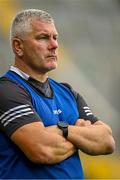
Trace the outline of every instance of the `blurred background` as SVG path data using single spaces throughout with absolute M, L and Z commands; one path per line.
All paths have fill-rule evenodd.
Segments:
M 0 0 L 0 76 L 10 67 L 14 61 L 14 57 L 9 44 L 9 30 L 12 19 L 15 14 L 22 9 L 35 8 L 46 10 L 52 15 L 55 20 L 59 35 L 59 42 L 60 46 L 59 51 L 59 68 L 50 74 L 50 75 L 60 82 L 67 82 L 71 84 L 75 90 L 79 92 L 83 96 L 95 115 L 102 119 L 112 127 L 113 133 L 116 143 L 116 150 L 112 155 L 92 157 L 82 153 L 80 153 L 85 172 L 85 177 L 89 179 L 91 178 L 98 179 L 120 179 L 120 140 L 119 142 L 120 134 L 120 105 L 119 107 L 120 99 L 120 69 L 120 18 L 120 0 Z

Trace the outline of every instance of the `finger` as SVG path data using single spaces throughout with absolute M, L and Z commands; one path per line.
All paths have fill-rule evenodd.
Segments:
M 87 126 L 91 125 L 91 121 L 87 120 L 85 122 L 85 126 Z

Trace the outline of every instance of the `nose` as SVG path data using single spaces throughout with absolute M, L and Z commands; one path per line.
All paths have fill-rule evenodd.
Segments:
M 58 41 L 57 40 L 52 38 L 52 39 L 49 40 L 49 44 L 48 47 L 50 50 L 53 49 L 57 49 L 58 47 Z

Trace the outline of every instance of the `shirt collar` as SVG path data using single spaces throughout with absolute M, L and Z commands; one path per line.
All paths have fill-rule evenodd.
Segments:
M 27 74 L 22 71 L 18 68 L 13 66 L 12 67 L 11 65 L 10 70 L 16 73 L 24 79 L 29 81 L 28 82 L 39 92 L 42 93 L 45 97 L 52 98 L 53 96 L 53 92 L 49 84 L 49 83 L 48 79 L 45 83 L 42 83 L 32 78 Z
M 12 67 L 11 65 L 10 70 L 16 73 L 22 77 L 23 79 L 28 80 L 30 76 L 22 71 L 18 68 L 13 66 Z

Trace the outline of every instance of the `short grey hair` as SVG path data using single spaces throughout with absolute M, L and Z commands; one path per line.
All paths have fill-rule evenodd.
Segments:
M 42 10 L 36 9 L 25 9 L 27 10 L 23 10 L 18 13 L 14 18 L 10 29 L 10 40 L 11 42 L 14 37 L 23 37 L 25 34 L 26 33 L 30 31 L 31 29 L 31 23 L 33 19 L 34 18 L 40 21 L 50 23 L 54 23 L 54 21 L 51 15 L 47 12 Z

